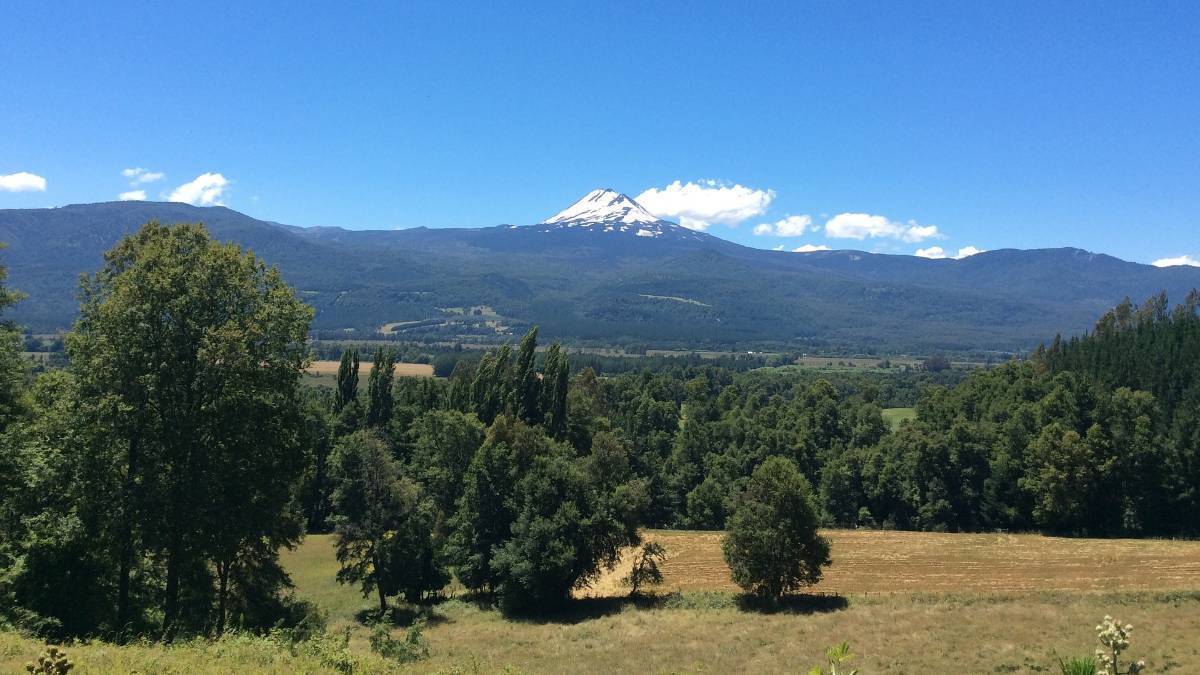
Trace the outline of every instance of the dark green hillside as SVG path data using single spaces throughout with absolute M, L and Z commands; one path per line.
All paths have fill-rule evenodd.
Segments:
M 0 210 L 0 240 L 11 244 L 6 254 L 14 284 L 31 296 L 13 311 L 14 319 L 38 331 L 67 327 L 74 316 L 76 278 L 100 266 L 103 251 L 147 220 L 204 222 L 217 239 L 237 241 L 279 268 L 304 300 L 316 308 L 315 329 L 352 329 L 365 336 L 385 324 L 405 322 L 395 330 L 410 339 L 505 340 L 534 322 L 553 338 L 613 344 L 647 343 L 662 347 L 743 349 L 764 346 L 812 351 L 834 347 L 877 352 L 915 352 L 1028 349 L 1046 335 L 1087 330 L 1095 316 L 1129 296 L 1144 297 L 1164 290 L 1178 299 L 1200 284 L 1200 269 L 1159 269 L 1073 249 L 994 251 L 955 261 L 841 251 L 796 254 L 753 249 L 664 223 L 664 236 L 646 237 L 594 227 L 504 226 L 475 229 L 416 229 L 396 231 L 353 231 L 330 227 L 300 228 L 258 220 L 223 207 L 199 208 L 177 203 L 119 202 L 29 210 Z M 483 305 L 493 313 L 483 318 L 462 311 Z

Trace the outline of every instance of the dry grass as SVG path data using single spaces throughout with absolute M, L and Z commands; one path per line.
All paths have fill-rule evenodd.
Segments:
M 361 672 L 489 673 L 503 671 L 541 673 L 807 672 L 828 645 L 849 639 L 862 673 L 928 674 L 1057 672 L 1058 657 L 1089 654 L 1095 646 L 1093 627 L 1105 613 L 1134 624 L 1132 654 L 1148 661 L 1150 672 L 1200 673 L 1200 542 L 1056 539 L 1029 535 L 970 535 L 830 530 L 834 562 L 816 591 L 841 594 L 844 602 L 801 601 L 783 611 L 768 613 L 738 609 L 719 549 L 720 533 L 652 531 L 645 534 L 667 546 L 666 589 L 685 591 L 648 604 L 623 600 L 619 569 L 606 576 L 592 593 L 561 614 L 530 620 L 510 620 L 457 598 L 434 607 L 425 634 L 433 652 L 429 660 L 407 666 L 385 663 L 369 654 L 365 629 L 355 624 L 354 613 L 373 604 L 355 589 L 337 584 L 330 536 L 310 536 L 298 549 L 283 554 L 299 595 L 324 607 L 334 627 L 353 626 L 352 648 L 363 660 Z M 216 643 L 193 642 L 169 648 L 158 645 L 112 646 L 98 643 L 72 649 L 80 673 L 335 672 L 317 658 L 280 653 L 250 640 Z M 0 632 L 0 672 L 11 672 L 37 653 L 40 643 Z
M 395 377 L 432 377 L 434 373 L 432 364 L 404 363 L 396 363 Z M 319 360 L 312 363 L 307 372 L 314 375 L 336 375 L 341 362 L 334 360 Z M 360 377 L 364 378 L 368 376 L 373 368 L 373 364 L 367 360 L 360 364 Z
M 833 562 L 814 592 L 845 594 L 914 593 L 1012 593 L 1058 591 L 1161 591 L 1200 590 L 1200 541 L 1053 538 L 1029 534 L 952 534 L 859 530 L 832 530 L 823 532 L 831 540 Z M 649 531 L 645 537 L 666 547 L 665 589 L 688 591 L 737 591 L 721 554 L 719 532 Z M 606 595 L 619 588 L 618 579 L 628 572 L 627 563 L 599 581 L 595 590 Z

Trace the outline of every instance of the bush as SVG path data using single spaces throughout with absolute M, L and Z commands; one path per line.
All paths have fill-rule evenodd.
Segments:
M 750 593 L 772 601 L 803 586 L 816 583 L 821 578 L 821 567 L 830 564 L 829 542 L 817 534 L 818 519 L 810 485 L 791 460 L 776 456 L 767 459 L 752 475 L 736 502 L 735 509 L 728 522 L 728 533 L 722 542 L 724 556 L 731 569 L 733 581 Z
M 25 668 L 26 672 L 42 675 L 65 675 L 74 667 L 74 663 L 69 660 L 65 651 L 55 646 L 49 646 L 39 657 L 36 663 L 32 662 L 26 664 Z
M 1078 658 L 1060 659 L 1059 664 L 1062 675 L 1097 675 L 1097 663 L 1094 657 L 1088 657 Z
M 820 665 L 814 666 L 808 671 L 808 675 L 858 675 L 858 669 L 852 669 L 848 671 L 838 669 L 855 657 L 850 651 L 850 647 L 848 642 L 843 642 L 839 644 L 829 647 L 825 653 L 829 669 L 828 674 Z
M 372 650 L 385 658 L 392 659 L 402 663 L 406 663 L 426 659 L 429 655 L 429 650 L 421 632 L 425 622 L 421 619 L 417 619 L 407 630 L 406 637 L 402 640 L 398 640 L 392 637 L 389 626 L 383 622 L 377 623 L 373 628 L 369 639 Z

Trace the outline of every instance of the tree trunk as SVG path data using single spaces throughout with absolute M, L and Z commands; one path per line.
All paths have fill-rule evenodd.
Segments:
M 117 610 L 119 638 L 123 641 L 123 637 L 128 629 L 131 618 L 130 605 L 130 593 L 132 568 L 135 555 L 133 539 L 133 495 L 136 476 L 139 469 L 139 435 L 136 431 L 130 438 L 127 459 L 127 470 L 123 481 L 121 515 L 122 521 L 120 529 L 120 555 L 118 585 Z
M 380 562 L 377 554 L 373 556 L 373 561 L 376 578 L 376 584 L 380 606 L 381 616 L 382 620 L 384 614 L 387 610 L 387 605 L 385 593 L 382 580 Z
M 217 568 L 219 585 L 218 594 L 218 612 L 216 630 L 216 636 L 220 637 L 223 633 L 225 629 L 227 618 L 227 612 L 228 584 L 231 572 L 232 564 L 227 562 L 219 562 Z
M 182 555 L 180 538 L 178 534 L 172 534 L 171 543 L 167 558 L 166 582 L 164 604 L 164 617 L 162 629 L 163 641 L 171 642 L 176 632 L 179 608 L 180 574 L 180 568 Z

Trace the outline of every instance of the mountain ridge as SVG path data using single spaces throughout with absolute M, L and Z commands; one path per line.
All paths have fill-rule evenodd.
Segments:
M 617 219 L 581 220 L 571 214 L 557 222 L 477 228 L 412 228 L 401 230 L 350 230 L 338 227 L 300 227 L 257 219 L 228 208 L 157 202 L 108 202 L 41 209 L 0 209 L 0 240 L 11 244 L 1 255 L 10 269 L 12 285 L 31 295 L 13 310 L 13 318 L 38 330 L 64 328 L 74 317 L 77 274 L 99 268 L 104 250 L 148 220 L 204 222 L 217 238 L 242 244 L 278 267 L 303 298 L 317 309 L 316 328 L 365 335 L 385 324 L 419 320 L 423 327 L 404 330 L 403 337 L 470 341 L 507 339 L 522 327 L 537 322 L 548 337 L 611 344 L 637 344 L 678 348 L 770 346 L 812 350 L 835 346 L 865 351 L 1022 350 L 1054 336 L 1087 330 L 1103 311 L 1127 296 L 1139 299 L 1164 290 L 1177 300 L 1200 283 L 1200 268 L 1157 268 L 1079 249 L 999 249 L 956 260 L 934 260 L 850 250 L 791 253 L 751 248 L 663 221 L 664 235 L 648 236 L 608 228 L 625 216 L 646 219 L 618 199 Z M 485 318 L 475 319 L 466 309 L 487 307 Z M 651 223 L 624 222 L 629 229 Z

